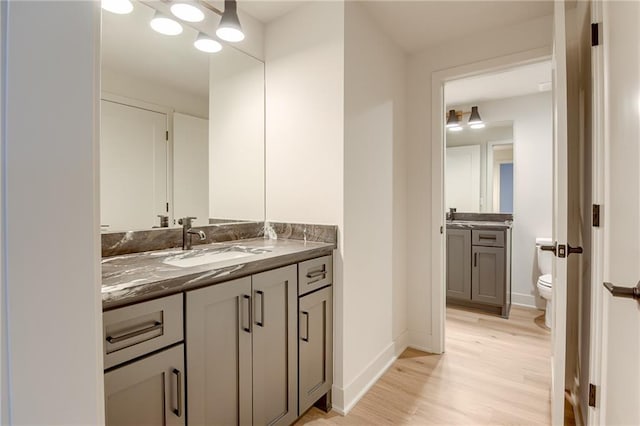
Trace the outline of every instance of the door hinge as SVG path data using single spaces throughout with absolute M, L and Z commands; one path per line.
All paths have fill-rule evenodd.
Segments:
M 593 46 L 597 46 L 600 44 L 599 41 L 599 23 L 592 23 L 591 26 L 591 44 L 593 48 Z
M 169 132 L 168 129 L 165 133 L 165 136 L 167 142 L 169 139 Z
M 441 226 L 440 229 L 440 234 L 443 234 L 443 226 Z
M 596 407 L 596 386 L 590 383 L 589 386 L 589 392 L 588 405 L 591 407 Z
M 592 207 L 592 226 L 595 227 L 600 227 L 600 210 L 601 206 L 598 204 L 593 204 Z
M 169 204 L 167 201 L 166 206 L 166 211 L 168 214 L 169 210 Z

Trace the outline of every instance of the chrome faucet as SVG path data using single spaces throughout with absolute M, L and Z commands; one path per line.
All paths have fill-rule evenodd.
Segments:
M 198 219 L 195 217 L 185 217 L 178 220 L 178 222 L 183 228 L 183 250 L 192 250 L 192 241 L 191 239 L 192 235 L 197 235 L 200 237 L 200 241 L 204 241 L 206 238 L 206 234 L 202 231 L 197 231 L 192 229 L 192 220 Z

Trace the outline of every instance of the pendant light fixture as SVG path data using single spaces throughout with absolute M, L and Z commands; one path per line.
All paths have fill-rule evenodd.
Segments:
M 170 35 L 172 36 L 181 34 L 183 30 L 182 25 L 176 21 L 172 19 L 167 17 L 159 12 L 156 13 L 150 23 L 151 28 L 157 32 L 166 35 Z
M 203 12 L 197 7 L 191 4 L 185 3 L 174 3 L 170 8 L 172 14 L 178 18 L 184 21 L 189 22 L 200 22 L 204 20 L 205 16 Z
M 222 40 L 230 42 L 237 42 L 242 41 L 245 37 L 241 27 L 237 13 L 237 4 L 235 0 L 225 0 L 225 5 L 223 14 L 219 25 L 216 31 L 216 35 Z
M 478 110 L 478 106 L 473 106 L 472 108 L 471 115 L 470 115 L 468 123 L 472 129 L 480 129 L 485 127 L 485 125 L 482 120 L 479 114 Z
M 101 0 L 101 6 L 103 9 L 116 14 L 130 14 L 133 10 L 133 3 L 129 0 Z
M 222 45 L 217 41 L 213 39 L 207 35 L 203 33 L 199 33 L 198 37 L 194 43 L 194 46 L 199 50 L 203 52 L 210 53 L 214 53 L 218 52 L 222 50 Z

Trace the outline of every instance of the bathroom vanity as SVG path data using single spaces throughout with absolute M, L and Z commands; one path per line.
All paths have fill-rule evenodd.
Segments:
M 190 251 L 170 249 L 103 258 L 103 314 L 106 424 L 141 424 L 202 425 L 224 424 L 289 425 L 314 404 L 328 411 L 331 406 L 332 364 L 333 243 L 296 241 L 256 239 L 201 245 Z
M 503 318 L 508 318 L 511 305 L 511 222 L 474 221 L 454 220 L 447 222 L 446 243 L 446 275 L 447 303 L 459 304 L 479 308 L 500 314 Z

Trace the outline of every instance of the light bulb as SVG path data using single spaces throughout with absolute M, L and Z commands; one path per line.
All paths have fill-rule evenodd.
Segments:
M 477 124 L 472 124 L 469 126 L 473 129 L 481 129 L 485 127 L 485 124 L 483 123 L 475 123 Z
M 230 42 L 237 42 L 242 41 L 245 37 L 240 24 L 236 9 L 237 7 L 235 0 L 225 0 L 225 8 L 219 25 L 216 31 L 216 35 L 221 39 Z
M 133 10 L 133 5 L 130 0 L 101 0 L 101 6 L 103 9 L 116 14 L 130 14 Z
M 460 126 L 450 126 L 452 127 L 448 127 L 448 131 L 449 130 L 453 132 L 463 131 L 462 130 L 464 129 Z
M 203 12 L 198 8 L 190 4 L 184 3 L 177 3 L 170 6 L 171 13 L 178 18 L 184 21 L 189 22 L 200 22 L 204 20 L 205 16 Z
M 198 37 L 194 43 L 194 46 L 199 50 L 208 53 L 214 53 L 218 52 L 222 50 L 222 45 L 217 41 L 204 34 L 200 33 Z
M 162 34 L 167 35 L 177 35 L 182 33 L 183 29 L 181 25 L 177 22 L 158 13 L 157 12 L 153 19 L 151 20 L 150 25 L 154 30 Z

